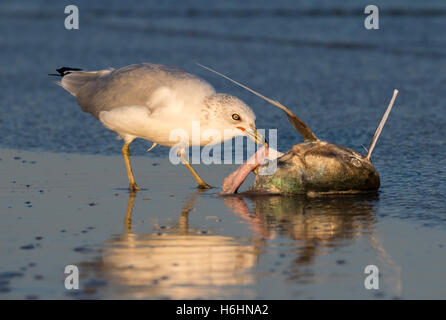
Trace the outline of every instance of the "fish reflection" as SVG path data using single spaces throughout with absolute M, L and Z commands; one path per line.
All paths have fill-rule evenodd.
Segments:
M 275 237 L 276 233 L 294 240 L 299 240 L 311 245 L 316 242 L 322 246 L 343 239 L 351 239 L 356 236 L 372 230 L 376 219 L 374 212 L 374 204 L 377 199 L 377 195 L 370 195 L 347 197 L 329 197 L 319 198 L 275 196 L 263 196 L 250 195 L 246 196 L 230 196 L 224 198 L 225 205 L 249 223 L 252 229 L 259 237 L 270 239 Z M 250 210 L 245 202 L 244 197 L 254 204 L 254 211 Z
M 101 294 L 133 299 L 144 298 L 161 298 L 166 297 L 171 299 L 220 298 L 223 291 L 229 298 L 242 289 L 245 295 L 250 293 L 241 287 L 254 283 L 253 273 L 248 271 L 255 265 L 259 253 L 256 247 L 247 241 L 225 236 L 205 234 L 189 225 L 189 214 L 200 192 L 196 192 L 185 204 L 177 222 L 169 226 L 158 227 L 154 234 L 139 235 L 132 233 L 132 225 L 131 220 L 135 193 L 130 193 L 127 210 L 124 221 L 126 232 L 112 239 L 102 253 L 102 262 L 95 264 L 96 272 L 101 278 L 106 278 L 109 284 L 101 290 Z M 104 292 L 112 289 L 120 292 Z
M 386 273 L 385 282 L 386 288 L 391 295 L 397 297 L 401 296 L 401 269 L 381 245 L 374 233 L 374 226 L 376 222 L 375 205 L 378 199 L 378 194 L 370 194 L 346 196 L 330 196 L 313 198 L 302 196 L 266 196 L 247 192 L 239 195 L 224 196 L 225 205 L 242 218 L 259 238 L 269 240 L 279 237 L 286 237 L 297 242 L 291 251 L 295 257 L 290 267 L 286 270 L 289 280 L 300 282 L 311 281 L 314 274 L 306 272 L 303 267 L 313 265 L 316 257 L 327 251 L 350 245 L 356 238 L 365 237 L 369 239 L 370 247 L 375 251 L 380 270 Z M 245 199 L 253 204 L 253 210 L 249 209 Z M 339 264 L 346 263 L 340 259 Z

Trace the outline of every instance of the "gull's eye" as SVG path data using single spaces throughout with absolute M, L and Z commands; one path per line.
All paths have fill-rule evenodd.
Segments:
M 362 165 L 361 161 L 359 159 L 355 158 L 352 157 L 351 159 L 351 163 L 357 167 L 361 167 Z
M 240 120 L 240 116 L 238 114 L 234 113 L 233 115 L 232 113 L 232 119 L 238 121 Z

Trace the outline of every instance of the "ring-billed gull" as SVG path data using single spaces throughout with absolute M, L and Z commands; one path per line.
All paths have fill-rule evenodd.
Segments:
M 80 69 L 64 67 L 56 70 L 62 78 L 59 84 L 76 98 L 83 111 L 89 113 L 103 124 L 107 128 L 116 132 L 124 141 L 122 151 L 128 175 L 130 191 L 136 191 L 141 189 L 135 183 L 129 158 L 129 145 L 136 138 L 142 138 L 153 142 L 152 148 L 157 144 L 171 147 L 179 143 L 170 139 L 172 130 L 182 129 L 189 134 L 190 139 L 188 145 L 195 145 L 198 141 L 192 141 L 192 128 L 193 122 L 198 121 L 200 125 L 200 138 L 203 131 L 209 129 L 217 130 L 221 138 L 219 142 L 243 135 L 247 136 L 257 143 L 261 143 L 265 140 L 257 131 L 255 124 L 255 114 L 248 106 L 236 97 L 226 94 L 216 93 L 215 89 L 206 81 L 179 68 L 149 63 L 131 65 L 114 70 L 84 71 Z M 190 165 L 185 154 L 185 146 L 178 148 L 178 154 L 197 181 L 199 188 L 210 188 Z M 209 142 L 199 138 L 199 144 L 204 145 Z

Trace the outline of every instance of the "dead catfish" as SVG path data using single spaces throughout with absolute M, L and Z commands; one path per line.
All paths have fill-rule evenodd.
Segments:
M 388 107 L 372 138 L 371 143 L 366 155 L 362 155 L 346 147 L 333 144 L 319 139 L 306 124 L 287 108 L 279 102 L 272 100 L 228 77 L 207 67 L 199 65 L 229 80 L 274 105 L 284 111 L 289 121 L 293 126 L 304 138 L 304 142 L 294 145 L 285 155 L 265 146 L 257 151 L 255 155 L 225 179 L 222 186 L 223 194 L 236 193 L 238 189 L 250 172 L 257 170 L 261 173 L 263 168 L 268 165 L 264 160 L 277 160 L 277 168 L 272 174 L 257 174 L 254 184 L 249 191 L 274 194 L 348 194 L 377 191 L 380 185 L 380 178 L 378 173 L 371 161 L 371 155 L 398 93 L 396 89 Z

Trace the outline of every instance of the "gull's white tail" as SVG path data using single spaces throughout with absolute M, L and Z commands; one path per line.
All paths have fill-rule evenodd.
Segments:
M 372 138 L 371 143 L 366 157 L 369 161 L 370 160 L 373 150 L 385 124 L 387 120 L 394 103 L 394 102 L 399 91 L 395 88 L 393 95 L 393 96 L 388 106 L 386 111 L 383 116 Z

